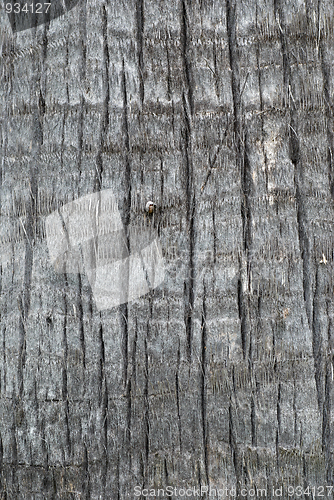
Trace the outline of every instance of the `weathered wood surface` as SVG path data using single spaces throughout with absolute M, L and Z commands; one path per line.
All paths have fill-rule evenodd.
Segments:
M 144 0 L 86 1 L 50 24 L 13 35 L 5 12 L 1 10 L 0 46 L 1 270 L 0 439 L 1 493 L 2 499 L 134 499 L 134 486 L 153 488 L 189 485 L 231 486 L 268 488 L 269 499 L 274 485 L 333 485 L 333 209 L 334 187 L 333 140 L 333 4 L 328 1 Z M 98 313 L 86 275 L 56 274 L 49 260 L 44 227 L 45 217 L 59 206 L 86 194 L 111 187 L 117 195 L 124 224 L 147 224 L 144 206 L 151 198 L 158 206 L 154 218 L 165 257 L 166 277 L 162 286 L 132 303 Z

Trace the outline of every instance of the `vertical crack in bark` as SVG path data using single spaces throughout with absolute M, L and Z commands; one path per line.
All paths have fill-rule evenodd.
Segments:
M 3 443 L 2 436 L 0 433 L 0 472 L 0 485 L 1 491 L 4 487 L 3 468 L 4 463 L 3 458 Z
M 68 360 L 68 352 L 67 329 L 67 319 L 68 311 L 66 293 L 68 287 L 67 276 L 65 273 L 64 277 L 65 285 L 65 292 L 63 297 L 64 305 L 64 322 L 63 327 L 62 346 L 63 352 L 62 375 L 62 398 L 64 406 L 65 412 L 66 438 L 66 444 L 68 449 L 69 455 L 71 452 L 71 441 L 70 437 L 69 416 L 68 386 L 67 372 Z
M 322 291 L 322 286 L 320 273 L 320 269 L 316 268 L 315 284 L 313 306 L 313 319 L 312 323 L 313 341 L 313 354 L 315 369 L 315 377 L 319 408 L 322 413 L 322 417 L 325 418 L 323 411 L 324 401 L 325 397 L 324 388 L 325 369 L 324 362 L 323 344 L 321 319 L 322 313 L 320 306 Z M 323 429 L 323 437 L 324 435 L 324 427 Z
M 103 449 L 102 473 L 103 481 L 103 485 L 104 497 L 106 493 L 106 485 L 108 466 L 108 408 L 108 394 L 106 377 L 105 377 L 104 387 L 104 391 L 102 405 L 102 411 L 103 427 L 102 431 Z
M 90 500 L 91 496 L 90 491 L 90 482 L 89 463 L 88 452 L 87 448 L 86 443 L 84 443 L 83 456 L 83 489 L 84 499 L 86 500 Z
M 280 464 L 280 453 L 279 446 L 281 430 L 281 383 L 279 380 L 277 394 L 276 416 L 277 421 L 276 436 L 276 460 L 277 470 L 279 470 Z M 277 371 L 277 367 L 276 360 L 275 361 L 274 370 Z
M 103 465 L 103 489 L 105 493 L 106 487 L 106 477 L 108 466 L 108 438 L 107 434 L 108 428 L 108 391 L 106 375 L 105 370 L 105 348 L 103 332 L 103 327 L 100 323 L 99 333 L 100 355 L 99 393 L 99 397 L 101 410 L 101 418 L 103 423 L 102 434 L 102 443 L 103 451 L 102 455 Z
M 128 456 L 129 464 L 130 470 L 131 468 L 132 457 L 131 454 L 131 442 L 132 410 L 132 381 L 130 377 L 127 382 L 126 391 L 126 406 L 127 404 L 126 413 L 126 449 Z
M 94 191 L 100 191 L 102 187 L 103 163 L 103 152 L 108 138 L 109 120 L 110 122 L 109 113 L 110 87 L 109 82 L 109 67 L 110 63 L 109 59 L 108 36 L 108 18 L 106 5 L 102 5 L 102 25 L 103 47 L 103 64 L 104 68 L 103 77 L 104 97 L 102 117 L 100 133 L 100 141 L 96 159 L 96 174 Z
M 183 71 L 184 75 L 185 87 L 187 95 L 187 99 L 190 107 L 191 115 L 193 115 L 194 111 L 194 102 L 192 84 L 192 71 L 191 64 L 189 58 L 189 45 L 188 22 L 186 6 L 186 0 L 181 0 L 181 41 L 182 59 Z
M 214 72 L 215 88 L 218 101 L 220 100 L 220 92 L 219 79 L 218 74 L 219 74 L 217 58 L 217 53 L 216 42 L 214 39 L 213 44 L 213 56 Z
M 191 143 L 191 120 L 188 112 L 188 108 L 185 94 L 183 94 L 183 117 L 184 125 L 182 131 L 183 144 L 182 145 L 184 159 L 185 173 L 186 212 L 187 218 L 187 229 L 189 244 L 188 275 L 184 284 L 184 317 L 186 332 L 186 344 L 188 361 L 190 362 L 192 350 L 193 326 L 194 295 L 195 275 L 195 264 L 194 260 L 195 240 L 194 218 L 195 214 L 195 196 L 193 184 L 192 144 Z
M 240 276 L 238 286 L 238 303 L 241 328 L 241 336 L 244 360 L 249 357 L 249 348 L 251 331 L 249 317 L 249 279 L 251 267 L 251 262 L 250 255 L 252 243 L 252 221 L 251 200 L 253 185 L 246 145 L 247 140 L 243 125 L 243 113 L 240 86 L 239 61 L 239 54 L 236 29 L 236 4 L 235 0 L 226 0 L 226 13 L 229 56 L 231 72 L 231 81 L 233 101 L 234 121 L 234 136 L 236 152 L 236 161 L 241 181 L 241 214 L 243 230 L 243 250 L 246 256 L 247 277 L 243 270 L 244 265 L 242 257 L 240 258 L 239 269 Z
M 333 132 L 334 128 L 333 111 L 333 102 L 331 96 L 331 58 L 326 41 L 326 36 L 321 29 L 320 24 L 321 9 L 322 5 L 322 0 L 318 0 L 315 11 L 311 12 L 313 6 L 311 2 L 306 1 L 306 13 L 308 25 L 311 31 L 315 24 L 318 40 L 318 53 L 320 57 L 322 75 L 323 79 L 323 93 L 326 107 L 327 129 L 328 157 L 328 172 L 329 188 L 332 199 L 334 199 L 334 162 L 333 157 L 334 149 L 334 139 Z
M 116 475 L 116 486 L 117 496 L 117 500 L 120 500 L 120 460 L 119 451 L 117 454 Z
M 326 474 L 328 482 L 332 480 L 332 468 L 333 460 L 331 452 L 331 392 L 332 384 L 331 361 L 329 356 L 325 354 L 324 343 L 324 339 L 322 331 L 323 327 L 322 318 L 326 313 L 328 317 L 328 310 L 324 310 L 323 299 L 326 293 L 326 285 L 324 281 L 323 264 L 319 264 L 316 269 L 314 298 L 313 305 L 313 353 L 315 369 L 315 376 L 318 398 L 318 404 L 322 417 L 322 449 L 326 459 Z M 330 319 L 329 321 L 329 331 L 330 329 Z M 327 335 L 330 337 L 330 333 Z
M 322 442 L 322 448 L 325 456 L 326 470 L 326 479 L 328 484 L 332 484 L 333 480 L 333 459 L 331 449 L 332 445 L 332 441 L 331 436 L 332 436 L 331 425 L 331 400 L 332 378 L 332 372 L 331 361 L 329 357 L 326 359 L 324 396 L 323 414 Z
M 167 67 L 167 97 L 170 102 L 172 94 L 171 87 L 171 74 L 170 57 L 168 43 L 168 32 L 166 32 L 166 47 Z
M 300 155 L 300 141 L 298 135 L 298 114 L 293 97 L 293 83 L 291 75 L 291 69 L 287 36 L 285 32 L 285 23 L 284 12 L 280 0 L 277 0 L 275 7 L 275 16 L 279 19 L 281 43 L 283 55 L 283 65 L 285 92 L 290 109 L 290 159 L 294 166 L 294 178 L 296 195 L 298 235 L 303 268 L 303 290 L 305 307 L 309 326 L 312 333 L 312 340 L 315 369 L 315 377 L 319 410 L 324 419 L 323 407 L 325 398 L 324 389 L 324 364 L 323 341 L 321 331 L 320 315 L 319 306 L 320 298 L 318 269 L 314 274 L 313 251 L 307 229 L 308 227 L 308 220 L 306 204 L 306 199 L 303 195 L 304 169 Z
M 319 49 L 321 61 L 321 66 L 323 78 L 323 89 L 326 108 L 326 114 L 328 126 L 327 127 L 328 158 L 328 172 L 329 188 L 332 199 L 334 202 L 334 160 L 333 156 L 334 152 L 334 139 L 333 132 L 334 128 L 333 109 L 334 111 L 333 104 L 331 97 L 331 73 L 330 64 L 328 61 L 328 53 L 325 40 L 323 36 L 320 37 Z
M 253 447 L 257 447 L 257 427 L 256 412 L 256 408 L 254 395 L 252 392 L 251 399 L 251 429 L 252 441 L 252 445 Z
M 80 75 L 80 77 L 83 87 L 86 83 L 86 73 L 87 53 L 86 42 L 87 44 L 86 22 L 86 2 L 83 2 L 80 9 L 80 21 L 79 25 L 81 40 L 81 49 L 82 53 Z M 86 109 L 85 102 L 85 98 L 82 93 L 80 101 L 80 114 L 78 122 L 79 122 L 78 141 L 78 168 L 79 174 L 81 177 L 82 166 L 83 144 L 84 118 Z M 85 91 L 84 87 L 82 91 Z
M 328 172 L 329 190 L 333 202 L 334 200 L 334 161 L 333 157 L 334 149 L 334 138 L 333 131 L 334 129 L 333 102 L 331 98 L 331 66 L 329 60 L 328 50 L 325 37 L 320 31 L 320 16 L 321 0 L 319 0 L 317 7 L 317 17 L 319 38 L 319 52 L 321 63 L 321 67 L 323 78 L 323 89 L 326 108 L 327 126 L 328 160 Z M 324 358 L 324 392 L 323 411 L 322 434 L 322 446 L 326 460 L 326 472 L 327 480 L 330 485 L 333 481 L 333 459 L 331 451 L 331 390 L 332 386 L 331 361 L 329 357 L 325 356 L 323 348 L 321 354 Z M 316 272 L 316 290 L 318 292 L 317 279 L 321 270 L 318 268 Z M 330 328 L 331 322 L 329 318 L 328 337 L 328 343 L 330 346 Z M 316 309 L 318 300 L 317 295 L 315 292 L 314 305 L 314 309 Z M 313 311 L 314 320 L 319 317 L 320 312 Z M 321 326 L 320 319 L 318 319 L 319 325 L 313 325 L 320 329 Z
M 105 377 L 105 349 L 103 333 L 103 327 L 100 323 L 99 332 L 100 356 L 100 370 L 99 377 L 99 403 L 102 404 L 103 398 L 104 389 Z
M 13 424 L 11 427 L 10 445 L 9 447 L 11 451 L 11 469 L 13 485 L 13 488 L 15 495 L 16 498 L 19 498 L 19 481 L 17 476 L 18 468 L 18 449 L 16 435 L 16 425 L 15 418 Z
M 137 59 L 139 78 L 139 91 L 141 106 L 143 106 L 145 89 L 144 91 L 144 62 L 143 55 L 144 33 L 144 0 L 136 0 L 136 30 L 137 52 Z
M 145 468 L 145 478 L 148 482 L 148 470 L 149 448 L 149 404 L 148 391 L 149 369 L 147 343 L 147 339 L 145 338 L 144 346 L 145 346 L 145 374 L 144 397 L 144 415 L 143 422 L 144 430 L 143 428 L 144 434 L 144 446 Z M 149 325 L 147 327 L 149 330 Z
M 236 498 L 240 498 L 240 487 L 242 480 L 242 469 L 237 442 L 237 439 L 235 427 L 235 418 L 233 417 L 232 402 L 230 402 L 229 407 L 229 445 L 231 450 L 232 458 L 233 463 L 236 477 Z
M 138 334 L 138 327 L 137 318 L 135 318 L 135 327 L 133 343 L 132 352 L 132 364 L 131 385 L 131 389 L 132 395 L 136 393 L 137 378 L 136 359 L 137 350 Z
M 82 274 L 78 273 L 78 295 L 77 306 L 78 310 L 79 332 L 79 336 L 82 354 L 82 360 L 83 368 L 85 371 L 86 365 L 86 359 L 85 336 L 84 328 L 83 315 L 82 292 L 82 282 L 81 275 Z M 84 370 L 83 375 L 85 372 Z
M 201 408 L 202 426 L 202 433 L 205 471 L 207 484 L 209 484 L 208 452 L 208 436 L 207 429 L 206 406 L 207 395 L 206 392 L 206 353 L 207 347 L 206 345 L 207 339 L 206 318 L 207 314 L 205 297 L 206 299 L 206 288 L 204 284 L 203 295 L 203 305 L 201 323 L 201 359 L 200 368 L 201 368 L 200 377 Z
M 298 234 L 301 255 L 303 266 L 303 290 L 305 306 L 310 330 L 312 331 L 312 302 L 313 298 L 312 287 L 312 282 L 311 247 L 307 231 L 307 227 L 308 223 L 305 203 L 306 201 L 303 195 L 303 167 L 300 155 L 300 141 L 298 135 L 298 116 L 293 97 L 293 83 L 292 81 L 287 36 L 285 32 L 285 23 L 284 12 L 281 4 L 281 0 L 276 0 L 275 5 L 275 16 L 278 21 L 280 29 L 280 37 L 282 50 L 283 70 L 283 76 L 285 100 L 290 109 L 290 121 L 289 125 L 290 131 L 289 152 L 291 161 L 294 167 L 294 177 L 296 197 L 297 212 Z
M 278 385 L 277 402 L 277 424 L 278 434 L 281 434 L 281 383 L 280 381 Z
M 264 120 L 263 113 L 264 109 L 263 102 L 262 77 L 262 71 L 260 63 L 260 49 L 261 45 L 260 38 L 259 36 L 256 47 L 256 58 L 257 62 L 258 82 L 259 92 L 260 110 L 261 132 L 261 146 L 262 152 L 264 159 L 264 168 L 265 176 L 266 192 L 268 193 L 269 186 L 268 185 L 269 178 L 268 171 L 268 160 L 264 144 Z M 259 33 L 258 20 L 258 4 L 256 4 L 256 24 L 257 30 Z
M 179 343 L 177 355 L 177 368 L 175 376 L 175 384 L 176 402 L 178 421 L 179 440 L 180 446 L 180 453 L 182 453 L 182 423 L 181 419 L 180 402 L 180 390 L 179 377 L 180 355 L 180 343 Z
M 127 241 L 127 245 L 130 255 L 130 250 L 128 230 L 130 221 L 131 209 L 131 175 L 130 152 L 129 127 L 128 120 L 128 106 L 127 91 L 124 60 L 123 58 L 122 79 L 123 111 L 123 126 L 124 148 L 125 161 L 124 186 L 124 190 L 125 194 L 122 217 Z M 120 305 L 119 309 L 120 313 L 121 338 L 123 359 L 123 383 L 125 389 L 127 385 L 128 375 L 128 364 L 129 360 L 128 345 L 128 305 L 126 301 L 125 303 Z M 127 269 L 128 275 L 125 279 L 125 283 L 129 284 L 129 269 Z
M 217 239 L 218 241 L 216 224 L 215 213 L 215 204 L 214 204 L 212 212 L 212 218 L 213 236 L 213 262 L 214 266 L 216 265 L 217 261 Z

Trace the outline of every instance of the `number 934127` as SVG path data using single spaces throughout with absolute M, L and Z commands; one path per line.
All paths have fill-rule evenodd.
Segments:
M 6 3 L 5 8 L 7 13 L 9 14 L 13 13 L 17 14 L 22 13 L 39 14 L 48 13 L 49 9 L 50 9 L 51 3 L 26 3 L 21 5 L 20 3 Z

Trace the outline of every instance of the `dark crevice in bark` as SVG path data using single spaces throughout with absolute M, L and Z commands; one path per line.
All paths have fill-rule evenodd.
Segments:
M 239 277 L 238 282 L 237 288 L 238 302 L 238 314 L 240 322 L 241 336 L 241 340 L 244 359 L 246 359 L 246 355 L 248 351 L 248 338 L 249 340 L 248 331 L 248 325 L 247 316 L 248 312 L 246 306 L 246 298 L 244 293 L 242 289 L 243 285 L 241 277 Z
M 216 265 L 217 261 L 217 231 L 216 226 L 215 211 L 215 207 L 214 205 L 212 212 L 212 218 L 213 236 L 213 264 Z
M 80 113 L 79 122 L 78 143 L 78 170 L 81 177 L 82 169 L 82 157 L 84 144 L 83 143 L 83 131 L 84 127 L 85 105 L 85 100 L 84 96 L 81 96 L 80 103 Z
M 45 97 L 47 86 L 46 80 L 42 83 L 42 76 L 45 76 L 46 74 L 45 70 L 44 70 L 47 57 L 48 39 L 47 35 L 49 28 L 49 22 L 44 25 L 43 37 L 42 50 L 42 67 L 39 73 L 38 85 L 39 89 L 39 98 L 37 106 L 38 110 L 38 119 L 40 126 L 40 133 L 41 135 L 40 140 L 40 144 L 43 144 L 43 130 L 42 126 L 46 109 Z
M 232 76 L 231 81 L 233 99 L 234 121 L 235 142 L 236 141 L 238 157 L 240 156 L 242 117 L 241 97 L 240 90 L 239 60 L 239 55 L 236 30 L 236 5 L 235 0 L 226 0 L 226 17 L 228 41 L 229 59 Z
M 160 160 L 160 186 L 161 184 L 160 190 L 161 204 L 161 206 L 164 198 L 164 165 L 162 157 Z M 159 226 L 158 231 L 158 236 L 160 236 L 160 223 Z
M 127 406 L 126 413 L 126 448 L 127 450 L 130 469 L 131 469 L 131 432 L 132 420 L 131 422 L 132 414 L 132 385 L 131 378 L 127 381 L 126 394 L 126 402 Z
M 82 354 L 82 361 L 83 367 L 85 370 L 86 366 L 86 358 L 85 337 L 84 327 L 83 316 L 82 291 L 82 282 L 81 275 L 82 274 L 78 273 L 78 298 L 77 305 L 78 311 L 79 331 L 79 335 Z
M 3 392 L 6 392 L 7 388 L 7 365 L 6 346 L 6 326 L 4 326 L 3 331 L 2 343 L 3 353 L 3 389 L 2 387 Z
M 116 486 L 117 496 L 117 500 L 120 500 L 120 457 L 118 452 L 117 456 L 116 471 Z
M 144 33 L 144 0 L 136 0 L 136 30 L 137 52 L 137 59 L 139 78 L 139 91 L 141 106 L 143 106 L 144 98 L 144 62 L 143 55 Z
M 281 434 L 281 383 L 280 381 L 278 385 L 277 402 L 277 424 L 278 434 Z
M 126 445 L 128 456 L 130 467 L 131 470 L 131 415 L 132 409 L 131 388 L 132 390 L 131 378 L 129 378 L 126 388 L 126 402 L 127 406 L 126 411 L 126 434 L 125 432 Z
M 297 397 L 296 378 L 294 373 L 294 378 L 293 382 L 294 384 L 293 403 L 294 426 L 294 446 L 297 446 L 298 426 L 298 416 L 297 401 Z
M 123 383 L 125 389 L 127 387 L 128 373 L 128 357 L 129 359 L 128 350 L 128 307 L 126 303 L 120 305 L 119 309 L 120 313 L 120 321 L 121 341 L 123 361 Z
M 182 60 L 186 91 L 190 109 L 192 116 L 194 111 L 194 102 L 192 84 L 192 72 L 191 65 L 188 54 L 190 49 L 189 48 L 190 45 L 188 29 L 188 20 L 186 6 L 186 0 L 181 0 L 181 40 Z
M 135 320 L 135 329 L 133 342 L 132 353 L 132 368 L 131 381 L 132 381 L 131 385 L 131 389 L 132 395 L 136 393 L 137 378 L 136 361 L 137 348 L 138 336 L 138 332 L 137 317 Z
M 26 358 L 26 322 L 24 314 L 24 307 L 22 297 L 18 297 L 18 305 L 20 314 L 19 329 L 19 349 L 18 372 L 18 390 L 20 397 L 22 397 L 24 388 L 23 371 L 25 366 Z
M 244 251 L 246 252 L 248 259 L 248 267 L 249 265 L 249 254 L 251 249 L 252 241 L 252 229 L 251 231 L 252 223 L 251 196 L 252 196 L 252 179 L 250 169 L 251 171 L 245 144 L 246 144 L 247 138 L 245 135 L 243 146 L 240 142 L 240 146 L 244 149 L 242 156 L 241 163 L 241 184 L 242 188 L 243 200 L 241 206 L 241 212 L 243 223 L 244 245 Z
M 168 38 L 166 35 L 166 47 L 167 65 L 167 97 L 170 102 L 172 94 L 171 89 L 171 76 L 170 57 L 168 45 Z
M 84 499 L 86 500 L 90 500 L 91 496 L 90 487 L 90 482 L 89 463 L 88 452 L 87 448 L 86 443 L 84 443 L 83 456 L 83 491 Z
M 131 175 L 130 152 L 129 127 L 128 118 L 128 105 L 127 90 L 124 60 L 123 58 L 122 79 L 123 113 L 123 131 L 124 149 L 125 161 L 124 184 L 124 191 L 125 195 L 123 203 L 123 208 L 122 219 L 127 240 L 127 247 L 130 254 L 130 249 L 128 231 L 131 213 Z M 123 384 L 125 389 L 127 387 L 129 355 L 128 348 L 128 305 L 126 301 L 125 303 L 120 305 L 119 309 L 120 315 L 121 338 L 123 359 Z M 129 274 L 125 279 L 125 283 L 129 286 Z
M 334 138 L 333 133 L 334 127 L 333 110 L 334 112 L 333 103 L 331 97 L 331 61 L 329 61 L 328 50 L 326 46 L 326 40 L 322 34 L 319 41 L 319 50 L 321 62 L 321 67 L 323 79 L 323 89 L 326 108 L 326 115 L 328 123 L 327 130 L 328 156 L 328 171 L 329 189 L 333 202 L 334 200 L 334 160 L 333 156 L 334 152 Z
M 279 382 L 278 387 L 277 397 L 276 416 L 277 421 L 276 436 L 276 458 L 277 470 L 279 470 L 280 455 L 279 448 L 279 440 L 281 432 L 281 382 Z M 277 367 L 277 365 L 275 369 L 276 371 Z
M 169 484 L 169 476 L 168 472 L 167 461 L 165 457 L 164 459 L 164 468 L 165 484 L 169 485 L 167 484 Z
M 306 313 L 310 329 L 312 330 L 312 302 L 313 298 L 312 283 L 311 252 L 310 243 L 307 232 L 307 216 L 305 204 L 306 200 L 304 200 L 302 182 L 303 184 L 303 173 L 300 159 L 299 140 L 297 136 L 295 119 L 292 116 L 290 125 L 293 130 L 290 131 L 290 158 L 294 166 L 294 170 L 295 194 L 297 210 L 298 237 L 299 241 L 303 270 L 303 291 Z
M 41 442 L 42 448 L 42 452 L 44 456 L 44 466 L 47 471 L 50 472 L 49 465 L 49 456 L 48 451 L 46 438 L 45 433 L 45 420 L 43 416 L 41 419 L 40 427 L 41 429 L 41 438 L 42 438 Z
M 219 72 L 218 70 L 217 55 L 216 43 L 217 42 L 213 41 L 213 56 L 214 70 L 215 86 L 216 94 L 219 101 L 220 97 L 219 78 L 218 76 Z
M 0 433 L 0 490 L 1 492 L 4 488 L 3 468 L 3 443 L 2 436 Z
M 207 316 L 205 299 L 206 295 L 206 289 L 204 285 L 203 294 L 203 306 L 201 322 L 201 359 L 200 368 L 201 368 L 200 377 L 201 408 L 202 426 L 203 449 L 204 451 L 204 460 L 206 479 L 207 484 L 209 484 L 209 478 L 208 455 L 208 436 L 207 429 L 206 406 L 207 402 L 206 385 L 206 352 L 207 348 L 206 345 L 207 339 L 206 318 Z
M 148 360 L 147 339 L 145 339 L 144 345 L 145 349 L 144 353 L 145 357 L 145 372 L 144 377 L 145 375 L 144 392 L 144 413 L 143 424 L 144 444 L 145 469 L 145 479 L 148 480 L 148 470 L 149 448 L 149 406 L 148 389 L 149 373 Z
M 332 469 L 333 460 L 331 452 L 331 406 L 332 370 L 330 357 L 325 355 L 324 348 L 324 341 L 322 333 L 323 324 L 322 319 L 325 312 L 321 302 L 325 294 L 325 289 L 324 276 L 322 270 L 324 264 L 319 264 L 316 270 L 314 298 L 313 305 L 313 353 L 315 369 L 315 376 L 318 398 L 318 402 L 319 408 L 322 413 L 322 449 L 326 459 L 326 474 L 328 482 L 333 480 Z M 330 328 L 330 319 L 329 321 L 329 330 Z
M 99 396 L 100 406 L 101 410 L 102 430 L 101 436 L 102 440 L 102 469 L 103 485 L 102 483 L 104 494 L 106 490 L 106 477 L 108 469 L 108 437 L 107 433 L 108 429 L 108 391 L 106 375 L 105 370 L 105 348 L 103 332 L 103 327 L 100 323 L 99 334 L 100 353 Z
M 86 45 L 87 41 L 86 26 L 86 2 L 82 2 L 80 10 L 80 21 L 79 25 L 81 41 L 81 51 L 82 55 L 81 59 L 80 78 L 83 85 L 85 85 L 86 81 L 87 47 L 86 49 Z M 83 146 L 84 148 L 83 140 L 84 122 L 85 114 L 86 110 L 85 99 L 84 95 L 81 95 L 80 104 L 80 113 L 78 123 L 78 170 L 81 178 L 82 168 L 82 164 Z
M 104 69 L 103 80 L 103 84 L 105 91 L 103 106 L 100 135 L 100 141 L 99 148 L 96 159 L 96 174 L 94 190 L 96 191 L 100 191 L 102 187 L 103 163 L 103 150 L 108 138 L 108 131 L 110 118 L 109 117 L 110 86 L 109 83 L 109 66 L 110 62 L 109 59 L 108 36 L 108 20 L 107 9 L 104 4 L 102 7 L 102 24 L 103 46 L 103 63 Z
M 314 274 L 313 253 L 311 243 L 307 232 L 308 224 L 308 220 L 306 204 L 307 200 L 303 194 L 304 182 L 304 169 L 301 158 L 300 149 L 300 141 L 298 135 L 298 111 L 294 103 L 293 94 L 294 90 L 291 74 L 291 69 L 287 36 L 285 32 L 285 25 L 284 12 L 281 4 L 278 0 L 275 4 L 275 15 L 281 25 L 280 34 L 283 57 L 283 65 L 284 81 L 286 96 L 286 101 L 290 108 L 290 135 L 289 150 L 291 162 L 294 166 L 294 171 L 295 193 L 297 209 L 298 236 L 303 268 L 303 291 L 305 306 L 309 327 L 312 333 L 312 341 L 315 371 L 315 377 L 317 392 L 319 410 L 323 419 L 324 399 L 324 357 L 320 318 L 320 312 L 319 307 L 321 292 L 319 292 L 319 278 L 318 269 Z
M 184 125 L 182 131 L 182 149 L 183 153 L 185 170 L 184 175 L 186 202 L 187 229 L 189 244 L 188 275 L 184 284 L 184 317 L 186 332 L 186 345 L 188 361 L 190 362 L 192 350 L 193 324 L 194 296 L 195 274 L 194 252 L 195 248 L 195 230 L 194 226 L 195 206 L 195 196 L 193 184 L 192 144 L 191 143 L 191 119 L 189 115 L 187 103 L 185 95 L 183 93 L 183 117 Z
M 311 250 L 310 243 L 307 232 L 307 224 L 308 226 L 306 207 L 305 205 L 306 201 L 303 195 L 303 167 L 300 155 L 300 141 L 298 135 L 298 112 L 295 106 L 293 96 L 293 84 L 291 74 L 291 69 L 287 36 L 285 32 L 285 22 L 284 11 L 280 0 L 276 0 L 274 5 L 276 18 L 280 28 L 280 38 L 282 50 L 283 70 L 283 76 L 285 103 L 290 109 L 290 121 L 289 126 L 290 130 L 289 151 L 290 158 L 294 168 L 295 195 L 296 199 L 299 244 L 303 266 L 303 290 L 305 306 L 310 330 L 312 331 L 312 279 Z
M 321 317 L 322 317 L 322 312 L 320 304 L 322 293 L 322 286 L 320 272 L 319 268 L 316 269 L 314 297 L 313 304 L 313 317 L 312 324 L 313 340 L 312 344 L 313 348 L 313 354 L 315 370 L 315 377 L 318 400 L 318 406 L 321 412 L 323 411 L 325 397 L 324 390 L 324 383 L 325 373 L 323 345 Z M 323 412 L 322 418 L 326 418 L 326 416 Z M 325 430 L 323 427 L 323 437 Z
M 235 419 L 233 416 L 232 403 L 230 403 L 229 408 L 229 444 L 232 456 L 232 459 L 234 467 L 236 478 L 236 497 L 240 499 L 240 487 L 242 479 L 242 468 L 240 460 L 236 434 L 235 427 Z
M 256 412 L 256 408 L 254 394 L 252 394 L 251 399 L 251 428 L 252 442 L 252 446 L 255 447 L 257 446 L 257 425 Z
M 264 145 L 264 139 L 265 135 L 264 126 L 264 121 L 263 110 L 264 112 L 263 98 L 262 79 L 263 79 L 261 66 L 260 65 L 260 50 L 261 44 L 259 39 L 256 45 L 256 55 L 258 78 L 259 97 L 260 105 L 260 111 L 261 133 L 261 144 L 262 152 L 264 159 L 264 166 L 265 178 L 266 190 L 267 194 L 269 189 L 268 184 L 269 179 L 268 170 L 268 160 Z M 256 3 L 256 24 L 257 30 L 259 30 L 258 25 L 258 6 Z
M 253 185 L 246 145 L 246 136 L 244 132 L 242 103 L 240 87 L 239 60 L 239 52 L 237 38 L 236 4 L 235 0 L 226 0 L 226 15 L 229 55 L 230 66 L 231 70 L 231 81 L 233 101 L 234 121 L 234 137 L 236 153 L 236 160 L 241 182 L 241 214 L 243 230 L 243 250 L 246 254 L 247 268 L 247 276 L 249 276 L 250 266 L 250 256 L 252 241 L 252 218 L 251 201 Z M 242 256 L 239 260 L 239 271 L 240 275 L 238 285 L 238 303 L 241 328 L 241 336 L 244 360 L 249 357 L 249 350 L 251 330 L 249 320 L 249 280 L 243 271 Z
M 63 299 L 64 303 L 64 322 L 63 326 L 62 347 L 63 352 L 62 375 L 62 398 L 64 405 L 65 416 L 66 438 L 66 443 L 68 448 L 69 454 L 71 451 L 70 429 L 69 424 L 69 412 L 68 389 L 67 369 L 68 363 L 68 352 L 67 329 L 67 319 L 68 311 L 67 304 L 66 291 L 65 291 Z M 64 277 L 65 285 L 66 289 L 68 288 L 67 276 L 65 273 Z
M 177 355 L 177 368 L 175 376 L 175 384 L 176 402 L 178 421 L 179 440 L 180 446 L 180 452 L 182 452 L 182 424 L 181 420 L 180 401 L 180 394 L 179 377 L 180 355 L 180 343 L 179 343 Z
M 123 223 L 127 230 L 127 228 L 130 222 L 131 198 L 131 172 L 130 153 L 131 155 L 130 146 L 129 128 L 128 115 L 128 103 L 127 90 L 125 70 L 124 60 L 123 58 L 122 81 L 123 109 L 123 132 L 125 163 L 125 185 L 124 189 L 125 195 L 124 206 Z
M 320 14 L 321 0 L 319 0 L 317 7 L 317 15 L 319 39 L 319 51 L 323 81 L 323 90 L 326 109 L 327 124 L 327 133 L 328 152 L 327 154 L 329 191 L 333 202 L 334 200 L 334 161 L 333 157 L 334 151 L 334 140 L 333 129 L 334 131 L 333 103 L 331 97 L 331 63 L 326 44 L 326 39 L 320 31 Z M 324 371 L 323 375 L 324 379 L 324 394 L 323 409 L 322 432 L 322 448 L 325 455 L 326 463 L 326 478 L 329 484 L 333 484 L 333 459 L 331 451 L 331 438 L 332 434 L 331 427 L 331 399 L 332 377 L 331 370 L 332 370 L 330 358 L 326 357 L 322 363 Z M 320 312 L 316 311 L 319 302 L 318 293 L 319 288 L 317 282 L 319 277 L 320 269 L 316 270 L 316 285 L 313 310 L 313 330 L 320 330 L 321 324 L 319 316 Z M 322 341 L 321 331 L 314 331 L 313 337 L 320 335 Z M 328 338 L 328 343 L 330 346 L 330 321 L 329 319 Z M 318 355 L 325 357 L 323 350 Z M 314 349 L 319 350 L 318 345 Z M 321 358 L 317 363 L 321 362 Z
M 103 333 L 103 327 L 101 323 L 100 325 L 99 332 L 100 354 L 100 363 L 99 384 L 99 401 L 101 405 L 104 391 L 103 388 L 105 381 L 105 349 Z
M 16 427 L 15 422 L 14 422 L 11 429 L 10 443 L 11 457 L 12 479 L 13 489 L 15 494 L 15 498 L 19 498 L 19 482 L 17 477 L 18 465 L 18 450 L 16 436 Z
M 108 391 L 106 377 L 105 378 L 104 387 L 104 391 L 102 405 L 102 423 L 103 421 L 102 430 L 102 444 L 103 448 L 102 455 L 102 483 L 104 495 L 105 498 L 106 490 L 106 485 L 108 466 L 109 461 L 108 458 Z
M 62 130 L 61 145 L 60 158 L 60 162 L 61 170 L 63 170 L 64 163 L 63 158 L 64 158 L 65 146 L 65 127 L 66 123 L 67 115 L 68 114 L 66 106 L 64 106 L 64 109 L 62 123 Z M 67 98 L 67 102 L 69 105 L 68 96 Z
M 331 361 L 329 358 L 326 360 L 325 375 L 325 380 L 323 414 L 322 441 L 322 448 L 325 456 L 326 470 L 326 479 L 328 484 L 333 484 L 334 477 L 333 468 L 333 458 L 331 450 L 332 446 L 331 417 L 331 405 L 332 371 Z

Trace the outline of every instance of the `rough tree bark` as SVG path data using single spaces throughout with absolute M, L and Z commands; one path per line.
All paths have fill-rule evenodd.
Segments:
M 5 10 L 1 8 L 0 49 L 1 266 L 0 395 L 0 499 L 118 499 L 135 498 L 134 487 L 146 488 L 195 486 L 236 487 L 240 499 L 242 488 L 267 488 L 267 498 L 273 498 L 272 489 L 283 486 L 283 498 L 288 498 L 287 486 L 333 486 L 333 204 L 334 198 L 333 127 L 333 4 L 327 0 L 247 0 L 108 0 L 83 0 L 67 14 L 41 26 L 12 34 Z M 134 302 L 98 312 L 85 274 L 56 274 L 49 260 L 44 225 L 46 216 L 71 200 L 109 187 L 117 194 L 124 225 L 148 223 L 144 208 L 149 199 L 158 205 L 150 222 L 157 228 L 165 257 L 166 279 L 160 287 Z

